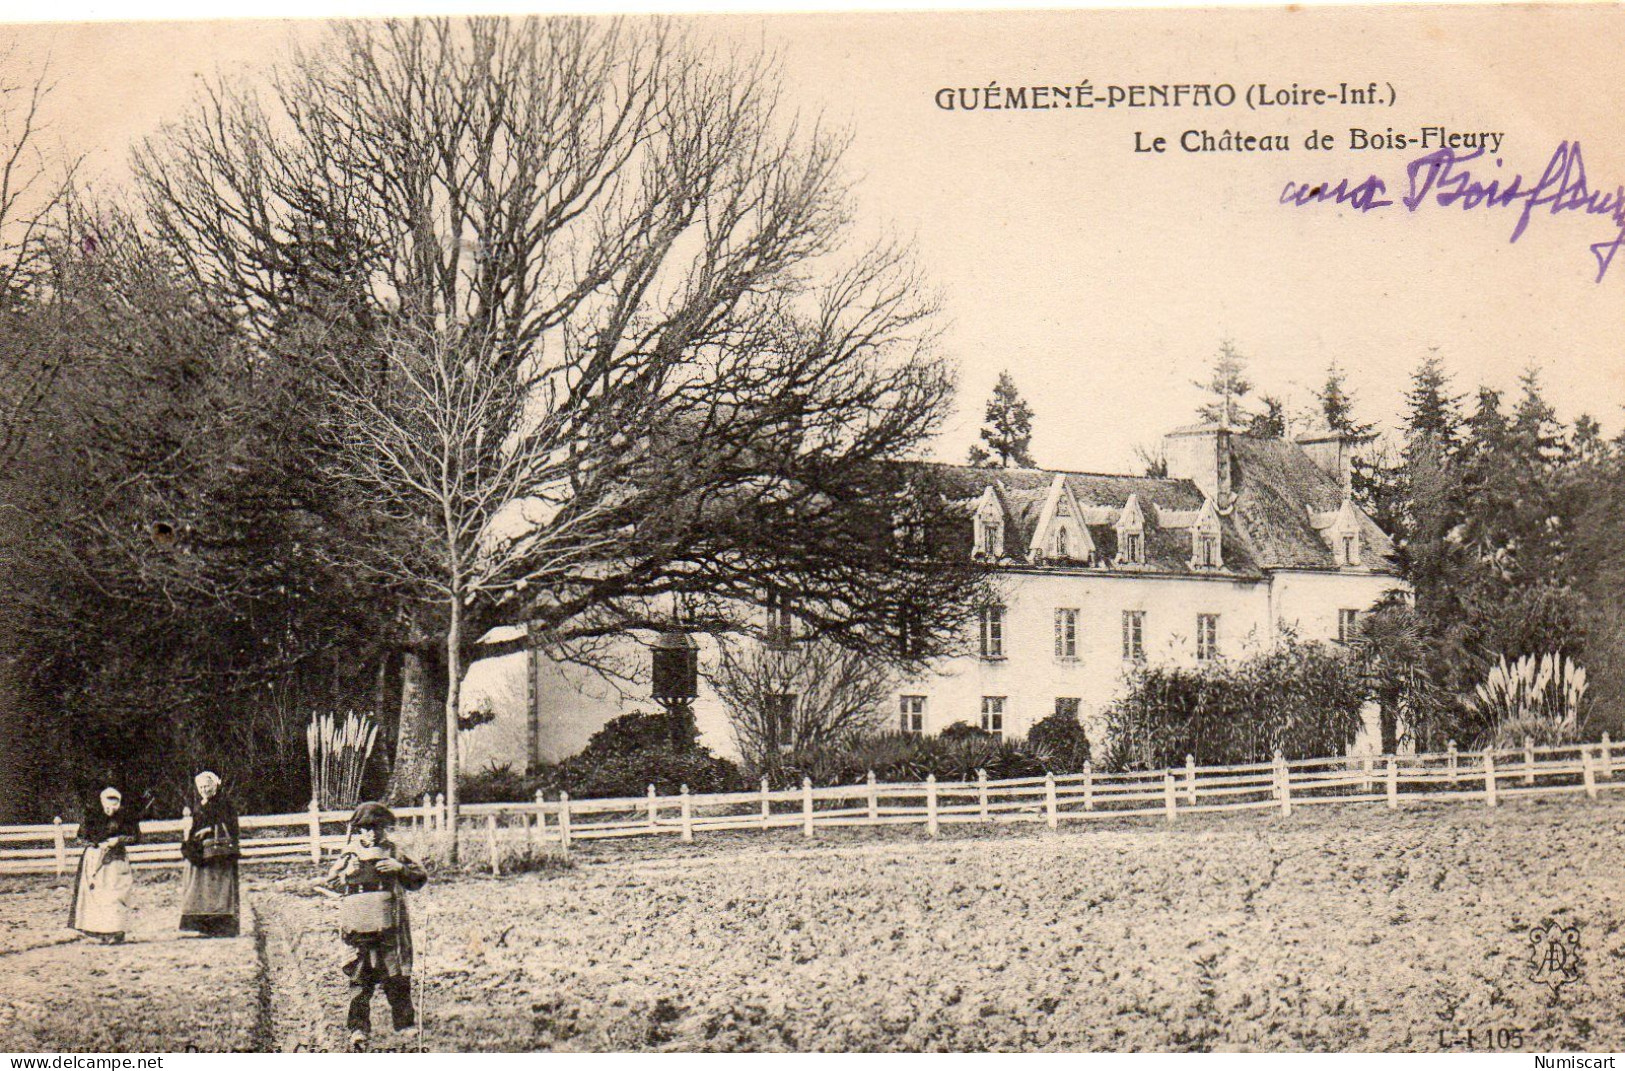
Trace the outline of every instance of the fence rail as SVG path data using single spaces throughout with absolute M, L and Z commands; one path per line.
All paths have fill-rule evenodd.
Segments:
M 1192 760 L 1167 770 L 1076 774 L 996 780 L 893 782 L 866 781 L 851 785 L 770 789 L 765 780 L 756 792 L 662 795 L 608 799 L 547 799 L 539 792 L 533 801 L 465 805 L 460 809 L 459 844 L 499 873 L 505 858 L 547 846 L 567 851 L 576 840 L 672 835 L 691 842 L 697 834 L 733 830 L 800 828 L 810 838 L 820 829 L 913 824 L 935 836 L 942 824 L 1068 822 L 1154 816 L 1173 823 L 1181 814 L 1278 810 L 1332 803 L 1383 803 L 1395 810 L 1406 801 L 1478 802 L 1494 808 L 1504 799 L 1600 792 L 1625 787 L 1625 741 L 1616 746 L 1606 734 L 1596 743 L 1474 751 L 1447 751 L 1403 756 L 1364 755 L 1199 767 Z M 342 849 L 349 810 L 315 810 L 241 818 L 243 864 L 315 862 Z M 77 825 L 59 820 L 46 824 L 0 826 L 0 874 L 67 874 L 78 865 Z M 418 850 L 445 845 L 450 835 L 444 797 L 425 797 L 420 805 L 393 809 Z M 178 865 L 182 819 L 143 822 L 143 843 L 128 850 L 137 868 Z

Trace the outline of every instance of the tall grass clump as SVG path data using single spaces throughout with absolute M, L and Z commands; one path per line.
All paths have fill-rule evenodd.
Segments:
M 341 721 L 333 713 L 317 714 L 307 727 L 306 736 L 312 798 L 323 811 L 353 807 L 360 801 L 363 780 L 377 737 L 377 727 L 372 717 L 351 711 Z

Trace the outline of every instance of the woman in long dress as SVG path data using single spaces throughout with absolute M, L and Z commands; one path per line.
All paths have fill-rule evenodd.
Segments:
M 123 809 L 121 792 L 109 786 L 100 795 L 100 811 L 87 814 L 79 826 L 78 839 L 86 847 L 81 855 L 70 911 L 70 926 L 106 944 L 123 943 L 129 924 L 131 895 L 134 885 L 133 871 L 128 860 L 126 848 L 141 841 L 139 822 L 135 814 Z
M 239 886 L 238 863 L 240 848 L 238 816 L 230 802 L 220 791 L 220 777 L 206 770 L 195 778 L 200 803 L 184 832 L 181 851 L 185 862 L 183 877 L 180 930 L 208 937 L 233 937 L 239 934 Z

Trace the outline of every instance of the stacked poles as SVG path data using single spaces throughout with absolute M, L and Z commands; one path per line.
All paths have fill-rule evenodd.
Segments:
M 377 736 L 377 725 L 369 716 L 348 712 L 341 723 L 333 713 L 316 715 L 307 728 L 307 752 L 309 760 L 312 798 L 322 810 L 353 806 L 359 801 L 363 779 Z

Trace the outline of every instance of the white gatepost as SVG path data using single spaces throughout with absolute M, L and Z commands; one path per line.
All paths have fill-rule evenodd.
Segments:
M 432 805 L 432 794 L 426 792 L 423 796 L 419 822 L 421 831 L 427 836 L 434 832 Z
M 1086 812 L 1095 810 L 1094 796 L 1092 762 L 1086 761 L 1084 765 L 1083 774 L 1084 778 L 1083 783 L 1084 804 Z
M 1369 795 L 1373 788 L 1373 756 L 1368 750 L 1363 756 L 1362 766 L 1363 772 L 1363 793 Z
M 871 822 L 878 822 L 878 794 L 876 776 L 872 769 L 867 772 L 867 797 L 868 817 Z
M 986 822 L 990 820 L 987 784 L 987 777 L 985 769 L 977 769 L 979 816 L 982 822 Z
M 1603 732 L 1600 752 L 1601 764 L 1601 776 L 1603 780 L 1612 780 L 1612 746 L 1611 735 L 1607 732 Z
M 935 837 L 938 833 L 938 803 L 935 773 L 928 775 L 926 783 L 927 835 Z
M 1290 769 L 1282 753 L 1278 751 L 1274 755 L 1277 771 L 1281 815 L 1288 815 L 1292 814 Z
M 1186 793 L 1187 803 L 1192 806 L 1197 804 L 1196 767 L 1193 755 L 1187 754 L 1185 766 L 1186 776 Z
M 1389 810 L 1397 810 L 1399 806 L 1397 768 L 1397 756 L 1391 754 L 1387 756 L 1386 785 L 1387 802 Z
M 1524 760 L 1525 768 L 1524 781 L 1525 785 L 1534 785 L 1536 776 L 1535 763 L 1534 744 L 1532 736 L 1526 735 L 1524 739 Z
M 1046 820 L 1050 830 L 1058 827 L 1058 814 L 1056 788 L 1055 780 L 1052 774 L 1046 772 L 1045 783 L 1045 798 Z
M 685 842 L 693 842 L 692 806 L 689 787 L 684 783 L 680 788 L 681 839 Z
M 1493 748 L 1486 748 L 1483 757 L 1485 773 L 1485 791 L 1486 805 L 1492 808 L 1497 806 L 1497 782 Z
M 765 828 L 770 825 L 771 817 L 771 805 L 769 779 L 765 776 L 760 779 L 760 791 L 761 795 L 760 808 L 761 825 Z
M 1166 820 L 1171 823 L 1176 819 L 1176 796 L 1173 772 L 1169 769 L 1165 769 L 1164 780 L 1164 792 Z
M 559 803 L 559 839 L 561 847 L 567 852 L 571 845 L 571 834 L 570 799 L 568 792 L 561 789 Z
M 545 797 L 542 790 L 538 789 L 535 795 L 534 804 L 535 811 L 533 821 L 527 824 L 527 844 L 533 851 L 540 841 L 545 841 L 546 818 L 545 813 Z
M 309 851 L 311 862 L 319 864 L 321 860 L 321 830 L 320 813 L 318 801 L 314 798 L 309 802 L 308 823 Z
M 1582 766 L 1583 783 L 1586 795 L 1590 798 L 1595 799 L 1597 795 L 1594 765 L 1590 745 L 1581 745 L 1580 750 Z
M 60 816 L 56 816 L 53 823 L 54 835 L 54 851 L 56 875 L 59 879 L 65 875 L 66 865 L 66 847 L 63 826 L 63 821 Z
M 813 787 L 810 776 L 804 776 L 802 788 L 803 792 L 803 825 L 804 837 L 810 838 L 814 836 L 814 806 Z
M 1458 751 L 1455 740 L 1448 741 L 1447 755 L 1448 767 L 1448 779 L 1450 784 L 1454 785 L 1458 783 Z

